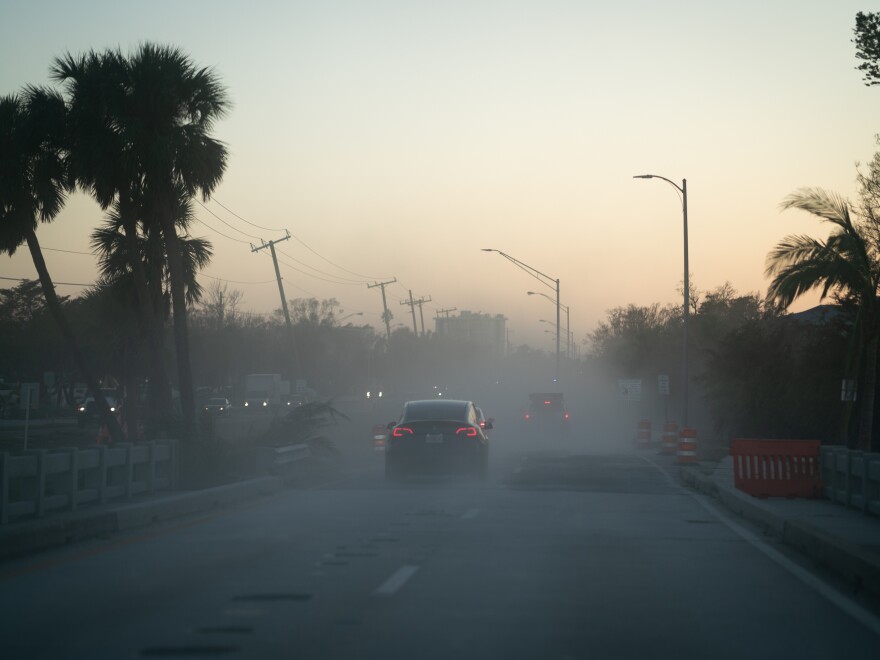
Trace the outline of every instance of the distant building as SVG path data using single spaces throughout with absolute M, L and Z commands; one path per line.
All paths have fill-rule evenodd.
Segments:
M 472 343 L 488 347 L 497 355 L 504 355 L 506 344 L 506 317 L 501 314 L 492 315 L 479 312 L 461 311 L 458 316 L 441 316 L 435 318 L 435 332 L 437 336 L 445 338 L 453 342 Z

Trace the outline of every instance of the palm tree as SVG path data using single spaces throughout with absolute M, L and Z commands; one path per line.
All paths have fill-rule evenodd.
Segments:
M 136 255 L 129 254 L 130 237 L 120 232 L 123 222 L 118 201 L 102 226 L 92 232 L 92 246 L 99 256 L 99 266 L 102 277 L 102 292 L 112 297 L 126 309 L 134 310 L 140 304 L 131 263 L 141 263 L 147 276 L 150 293 L 150 308 L 163 324 L 169 312 L 165 291 L 169 281 L 167 262 L 158 229 L 144 231 L 135 237 Z M 191 202 L 181 195 L 177 212 L 178 224 L 184 234 L 180 239 L 183 257 L 186 289 L 188 304 L 193 305 L 200 299 L 201 288 L 196 279 L 198 272 L 209 263 L 212 254 L 209 242 L 203 239 L 189 237 L 185 233 L 192 218 Z M 128 428 L 137 428 L 136 408 L 126 407 Z M 138 389 L 130 384 L 136 382 L 135 374 L 128 373 L 128 391 L 136 393 Z M 124 345 L 127 356 L 136 350 L 130 341 Z M 155 355 L 151 355 L 150 361 L 157 359 Z
M 196 67 L 187 55 L 178 49 L 146 43 L 126 60 L 117 54 L 108 55 L 113 103 L 104 103 L 92 110 L 101 121 L 106 123 L 119 141 L 115 146 L 124 153 L 122 169 L 135 184 L 136 193 L 142 195 L 145 224 L 160 227 L 166 249 L 173 310 L 173 324 L 182 408 L 188 432 L 195 427 L 195 405 L 189 353 L 185 272 L 176 222 L 175 209 L 180 189 L 193 198 L 198 192 L 206 200 L 219 183 L 226 168 L 227 149 L 223 144 L 209 136 L 214 123 L 225 114 L 229 105 L 225 91 L 212 69 Z M 64 80 L 78 67 L 68 65 L 72 58 L 68 57 L 55 63 L 55 79 Z
M 836 194 L 819 189 L 802 189 L 786 197 L 781 208 L 803 210 L 835 226 L 825 241 L 802 235 L 789 236 L 782 240 L 768 256 L 766 274 L 773 278 L 768 289 L 768 299 L 786 309 L 796 298 L 814 289 L 821 289 L 822 300 L 830 294 L 855 304 L 857 311 L 853 332 L 854 360 L 847 367 L 848 374 L 860 379 L 862 386 L 857 447 L 870 452 L 872 440 L 878 352 L 880 345 L 880 306 L 877 301 L 880 282 L 880 246 L 877 241 L 878 225 L 873 213 L 859 213 L 853 221 L 853 211 L 848 201 Z
M 112 414 L 94 376 L 80 349 L 59 302 L 36 235 L 37 222 L 51 222 L 60 211 L 71 188 L 65 158 L 66 123 L 67 111 L 63 99 L 55 91 L 29 86 L 21 97 L 14 95 L 0 98 L 0 251 L 12 255 L 22 243 L 26 243 L 35 265 L 48 308 L 67 343 L 94 399 L 103 422 L 107 425 L 114 442 L 124 440 L 121 428 Z
M 128 72 L 126 60 L 119 51 L 107 51 L 100 54 L 91 51 L 77 58 L 69 54 L 55 60 L 51 68 L 51 77 L 65 85 L 69 96 L 70 152 L 70 166 L 72 174 L 78 185 L 91 194 L 104 211 L 113 206 L 126 248 L 121 254 L 138 257 L 139 226 L 145 221 L 139 211 L 139 200 L 142 195 L 142 175 L 130 141 L 126 137 L 126 119 L 132 115 L 127 107 Z M 154 416 L 169 419 L 172 407 L 171 387 L 164 361 L 164 316 L 157 306 L 157 298 L 150 290 L 149 275 L 144 262 L 136 258 L 128 263 L 142 331 L 151 350 L 149 407 Z

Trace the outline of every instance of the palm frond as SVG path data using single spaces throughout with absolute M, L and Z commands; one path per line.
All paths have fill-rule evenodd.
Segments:
M 801 188 L 785 198 L 781 204 L 781 208 L 785 210 L 794 208 L 805 211 L 825 221 L 833 223 L 847 231 L 852 230 L 849 202 L 842 196 L 836 193 L 817 188 Z

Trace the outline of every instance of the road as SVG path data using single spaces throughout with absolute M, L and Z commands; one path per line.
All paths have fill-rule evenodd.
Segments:
M 686 489 L 651 459 L 615 446 L 548 440 L 538 452 L 534 442 L 498 431 L 493 436 L 492 472 L 486 484 L 458 478 L 419 478 L 400 484 L 384 483 L 379 453 L 358 452 L 334 481 L 224 510 L 0 565 L 0 656 L 6 660 L 41 658 L 378 658 L 389 659 L 764 658 L 876 658 L 880 647 L 878 618 L 856 619 L 852 610 L 835 602 L 801 574 L 804 568 L 782 555 L 774 561 L 755 537 Z

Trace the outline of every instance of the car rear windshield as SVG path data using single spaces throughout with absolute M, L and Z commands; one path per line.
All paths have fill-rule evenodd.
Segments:
M 445 420 L 449 419 L 462 420 L 467 420 L 467 415 L 468 403 L 464 401 L 451 401 L 447 400 L 439 401 L 428 400 L 424 401 L 409 402 L 406 406 L 404 412 L 403 421 Z

